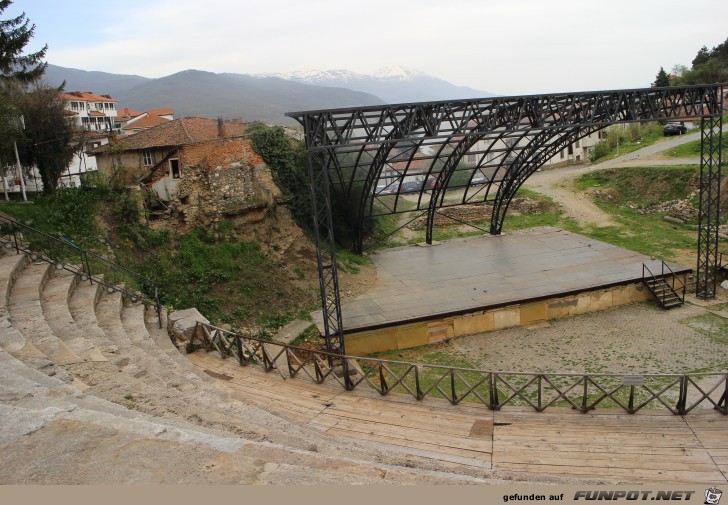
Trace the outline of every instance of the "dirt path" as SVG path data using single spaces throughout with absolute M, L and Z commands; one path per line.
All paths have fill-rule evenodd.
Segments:
M 573 185 L 574 180 L 580 175 L 594 171 L 617 167 L 632 166 L 674 165 L 690 163 L 699 163 L 699 159 L 680 159 L 668 158 L 659 153 L 671 148 L 700 138 L 700 131 L 690 134 L 666 139 L 636 151 L 594 165 L 569 167 L 540 172 L 533 175 L 524 185 L 529 189 L 548 195 L 561 205 L 565 213 L 576 221 L 580 226 L 593 225 L 600 227 L 615 225 L 609 215 L 596 206 L 588 193 L 576 191 Z

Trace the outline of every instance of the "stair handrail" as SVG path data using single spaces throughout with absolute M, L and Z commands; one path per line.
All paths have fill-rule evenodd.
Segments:
M 643 270 L 642 275 L 643 281 L 647 279 L 647 277 L 645 274 L 645 270 L 650 274 L 649 276 L 652 280 L 655 285 L 659 282 L 657 277 L 645 263 L 642 264 Z M 655 292 L 655 291 L 651 289 L 653 295 L 657 297 L 663 307 L 664 307 L 665 303 L 665 295 L 664 291 L 659 297 Z
M 668 264 L 663 260 L 661 260 L 662 266 L 662 274 L 663 280 L 666 276 L 665 269 L 669 272 L 671 280 L 671 287 L 677 295 L 677 290 L 675 286 L 675 282 L 677 278 L 677 276 Z M 685 298 L 685 282 L 680 281 L 681 299 L 684 304 Z
M 102 285 L 110 293 L 118 291 L 133 301 L 140 301 L 153 306 L 157 316 L 159 327 L 162 328 L 161 307 L 157 286 L 147 277 L 114 262 L 98 254 L 83 248 L 64 237 L 58 237 L 36 229 L 0 212 L 0 226 L 5 225 L 10 227 L 10 234 L 0 233 L 0 243 L 7 248 L 14 248 L 18 254 L 23 253 L 28 254 L 34 260 L 38 259 L 54 265 L 56 269 L 69 271 L 79 276 L 81 280 Z M 119 284 L 108 282 L 105 275 L 111 272 L 122 273 L 136 280 L 139 285 L 140 289 L 136 290 L 130 288 L 124 283 Z M 32 247 L 24 243 L 25 235 L 40 237 L 51 244 L 46 251 L 39 247 Z M 58 248 L 62 251 L 71 251 L 78 256 L 80 266 L 68 262 Z M 92 262 L 106 266 L 106 270 L 100 267 L 99 272 L 93 272 L 91 266 Z M 142 288 L 146 286 L 149 291 L 154 290 L 154 297 L 147 296 Z

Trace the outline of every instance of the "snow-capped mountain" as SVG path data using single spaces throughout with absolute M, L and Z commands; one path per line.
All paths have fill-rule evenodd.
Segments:
M 364 74 L 344 69 L 298 71 L 294 72 L 268 75 L 288 80 L 322 86 L 345 88 L 374 95 L 389 103 L 396 103 L 485 97 L 494 95 L 492 93 L 467 87 L 454 85 L 446 81 L 426 74 L 419 71 L 396 66 L 379 69 L 371 74 Z

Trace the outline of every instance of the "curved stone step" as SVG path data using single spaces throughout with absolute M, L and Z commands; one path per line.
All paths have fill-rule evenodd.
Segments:
M 117 291 L 110 293 L 102 291 L 95 308 L 96 318 L 99 326 L 104 332 L 108 340 L 117 346 L 119 358 L 113 362 L 124 370 L 149 383 L 155 383 L 161 387 L 167 385 L 166 381 L 159 375 L 160 369 L 158 362 L 132 343 L 125 331 L 121 320 L 122 302 L 121 293 Z
M 147 331 L 152 339 L 160 349 L 186 370 L 191 372 L 200 377 L 203 382 L 208 383 L 214 383 L 213 379 L 198 367 L 189 362 L 178 348 L 173 344 L 166 327 L 159 328 L 159 323 L 157 315 L 153 308 L 147 308 L 145 315 L 145 320 Z M 163 314 L 163 321 L 167 320 Z
M 184 392 L 193 390 L 202 384 L 200 377 L 196 374 L 183 367 L 160 349 L 150 336 L 144 320 L 145 314 L 145 307 L 141 304 L 134 304 L 123 308 L 122 313 L 122 324 L 131 341 L 148 354 L 165 370 L 162 376 L 174 382 L 179 390 Z
M 79 331 L 98 349 L 109 359 L 118 353 L 118 347 L 109 340 L 102 328 L 99 327 L 95 311 L 95 306 L 100 295 L 102 286 L 99 284 L 92 284 L 87 281 L 78 283 L 69 300 L 69 311 Z
M 25 267 L 30 263 L 30 259 L 27 255 L 23 254 L 5 253 L 0 256 L 0 318 L 6 318 L 8 302 L 11 288 L 17 278 Z
M 108 361 L 101 351 L 88 339 L 79 330 L 74 321 L 69 308 L 69 299 L 79 280 L 78 276 L 65 270 L 60 272 L 56 271 L 47 282 L 41 294 L 41 306 L 46 320 L 53 333 L 63 341 L 69 348 L 86 361 Z
M 337 455 L 326 455 L 270 444 L 251 442 L 235 435 L 210 433 L 202 429 L 185 429 L 172 426 L 164 419 L 141 417 L 130 419 L 78 406 L 51 403 L 43 409 L 0 403 L 0 418 L 9 426 L 0 433 L 0 481 L 9 484 L 164 484 L 234 484 L 367 483 L 429 483 L 433 484 L 486 483 L 484 479 L 389 465 L 370 459 L 356 459 L 341 449 Z
M 17 254 L 12 250 L 0 255 L 0 348 L 20 360 L 26 365 L 47 375 L 55 375 L 67 383 L 74 379 L 66 372 L 50 360 L 27 339 L 17 328 L 13 327 L 8 310 L 10 292 L 17 278 L 22 275 L 23 271 L 30 263 L 30 257 L 24 254 Z
M 52 265 L 45 263 L 28 265 L 14 283 L 10 290 L 10 295 L 8 301 L 8 313 L 12 324 L 19 332 L 50 360 L 57 365 L 62 365 L 84 361 L 55 335 L 47 323 L 43 314 L 40 299 L 40 293 L 47 280 L 52 273 Z

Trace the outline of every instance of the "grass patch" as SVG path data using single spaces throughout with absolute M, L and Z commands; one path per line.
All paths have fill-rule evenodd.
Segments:
M 313 339 L 320 339 L 320 334 L 316 325 L 312 323 L 309 327 L 297 336 L 292 340 L 289 345 L 294 346 L 301 346 L 303 343 Z
M 361 266 L 368 265 L 372 263 L 370 259 L 362 255 L 357 254 L 347 249 L 337 248 L 336 252 L 337 266 L 344 271 L 348 273 L 358 274 L 361 270 Z
M 696 140 L 675 147 L 670 149 L 664 153 L 668 156 L 678 158 L 692 158 L 701 156 L 701 140 Z M 721 146 L 724 153 L 728 147 L 728 135 L 721 135 Z
M 590 161 L 595 162 L 614 158 L 637 150 L 655 143 L 663 138 L 663 126 L 656 122 L 648 123 L 634 123 L 627 125 L 613 125 L 607 129 L 607 138 L 598 142 L 593 148 L 590 154 Z
M 387 363 L 387 367 L 392 373 L 384 371 L 383 376 L 386 383 L 391 386 L 401 377 L 403 384 L 412 391 L 416 391 L 417 380 L 414 371 L 410 367 L 409 363 L 413 363 L 460 368 L 473 368 L 472 363 L 463 356 L 448 349 L 446 343 L 440 343 L 431 345 L 402 350 L 389 351 L 373 354 L 372 358 L 407 362 L 405 363 Z M 417 366 L 417 373 L 420 390 L 435 398 L 449 398 L 453 390 L 453 386 L 449 370 L 424 366 Z M 463 371 L 458 373 L 454 386 L 455 394 L 458 398 L 464 396 L 470 387 L 480 383 L 475 389 L 481 397 L 488 401 L 488 382 L 482 373 L 476 372 Z M 363 370 L 374 384 L 380 386 L 381 378 L 373 363 L 362 360 L 361 365 Z M 471 393 L 462 401 L 480 403 L 477 397 Z M 399 393 L 407 393 L 406 389 L 401 384 L 392 389 Z
M 665 221 L 663 213 L 639 214 L 633 206 L 651 206 L 665 201 L 685 199 L 694 189 L 698 179 L 698 166 L 687 165 L 668 167 L 637 167 L 605 170 L 582 175 L 575 182 L 575 187 L 579 190 L 599 189 L 594 203 L 611 216 L 616 225 L 605 227 L 588 226 L 583 228 L 572 222 L 565 222 L 561 224 L 567 230 L 647 255 L 670 260 L 675 258 L 680 250 L 694 250 L 697 239 L 697 232 Z
M 41 194 L 29 194 L 29 202 L 3 201 L 0 205 L 0 210 L 12 216 L 23 223 L 44 233 L 65 238 L 82 247 L 94 249 L 101 244 L 99 228 L 96 222 L 96 218 L 100 202 L 107 199 L 111 196 L 108 191 L 91 188 L 69 188 L 59 190 L 51 195 Z
M 684 199 L 697 186 L 699 173 L 699 166 L 693 165 L 681 165 L 677 166 L 641 167 L 630 167 L 602 170 L 585 174 L 576 179 L 575 186 L 578 190 L 600 189 L 604 192 L 596 198 L 597 202 L 608 199 L 609 203 L 620 204 L 630 203 L 649 205 L 671 200 Z
M 709 337 L 721 344 L 728 344 L 728 319 L 712 314 L 706 314 L 681 320 L 680 323 L 685 325 L 700 333 Z
M 674 225 L 663 220 L 661 216 L 656 214 L 644 215 L 636 214 L 633 210 L 612 208 L 612 218 L 619 224 L 615 226 L 601 227 L 593 226 L 581 227 L 572 222 L 564 223 L 564 229 L 643 254 L 669 260 L 675 259 L 679 250 L 690 250 L 695 248 L 697 237 L 697 232 L 679 228 L 674 230 Z

